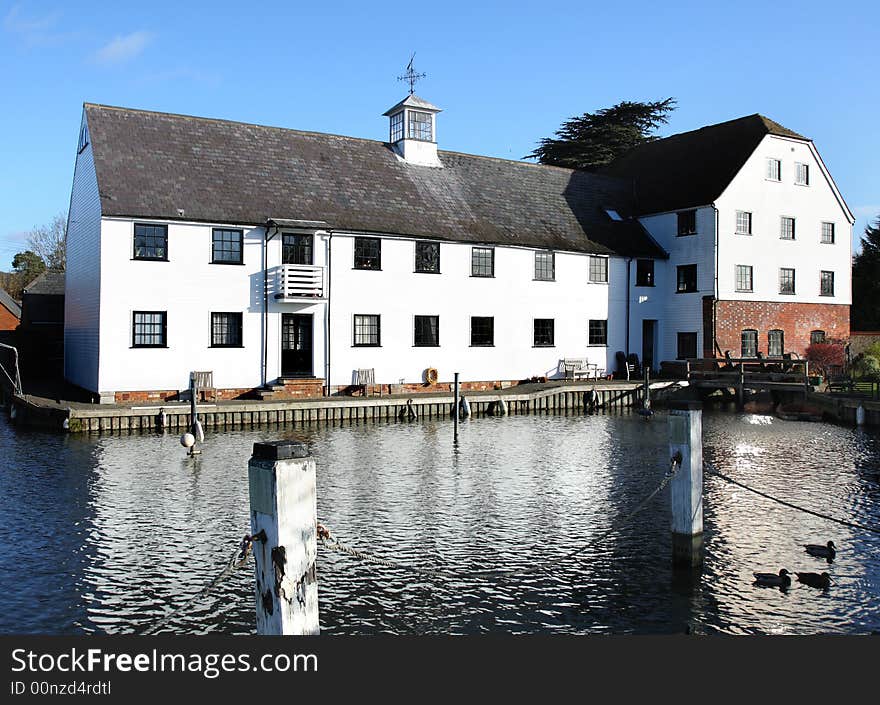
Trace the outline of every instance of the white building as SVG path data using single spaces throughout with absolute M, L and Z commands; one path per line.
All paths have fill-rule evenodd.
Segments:
M 389 142 L 86 104 L 84 108 L 69 220 L 65 330 L 65 373 L 68 380 L 113 402 L 172 397 L 187 386 L 191 370 L 210 370 L 222 397 L 252 395 L 271 384 L 283 396 L 335 393 L 354 383 L 356 370 L 372 369 L 377 384 L 423 388 L 427 369 L 437 369 L 441 386 L 459 371 L 467 387 L 490 387 L 536 377 L 558 377 L 561 358 L 584 358 L 612 372 L 617 351 L 635 352 L 654 363 L 711 349 L 725 327 L 717 313 L 721 304 L 755 302 L 849 307 L 849 242 L 852 219 L 810 142 L 755 115 L 733 132 L 760 132 L 751 148 L 740 139 L 723 175 L 701 188 L 688 188 L 688 173 L 665 178 L 653 167 L 681 155 L 682 149 L 655 151 L 681 135 L 633 151 L 603 175 L 437 150 L 438 108 L 411 95 L 389 110 Z M 797 293 L 783 296 L 773 292 L 775 262 L 797 269 Z M 770 242 L 773 217 L 796 216 L 796 241 Z M 810 291 L 823 266 L 834 267 L 835 289 L 830 299 Z M 752 292 L 735 292 L 734 265 L 753 266 Z M 784 162 L 783 179 L 767 182 L 760 173 L 771 152 Z M 785 181 L 796 159 L 810 167 L 809 189 Z M 807 231 L 834 222 L 834 244 L 808 240 Z M 751 213 L 752 235 L 735 235 L 736 211 Z M 777 142 L 796 150 L 783 155 Z

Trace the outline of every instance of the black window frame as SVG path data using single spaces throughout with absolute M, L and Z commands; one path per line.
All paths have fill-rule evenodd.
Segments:
M 408 139 L 425 142 L 434 142 L 434 114 L 427 111 L 410 109 L 406 111 L 406 134 Z M 427 126 L 427 137 L 424 137 L 425 131 L 425 126 Z M 425 119 L 419 120 L 417 116 L 421 116 Z
M 414 271 L 417 273 L 441 273 L 440 246 L 439 242 L 419 240 L 415 242 L 414 255 Z M 425 257 L 424 252 L 420 254 L 420 249 L 425 250 L 430 248 L 435 251 L 435 255 L 431 256 Z M 429 268 L 431 264 L 435 268 Z
M 779 289 L 778 293 L 784 295 L 796 295 L 796 270 L 793 268 L 779 268 Z M 789 279 L 788 273 L 790 273 L 790 290 L 785 288 Z
M 607 347 L 608 343 L 608 319 L 588 319 L 588 346 L 593 347 Z
M 488 316 L 470 316 L 470 347 L 494 347 L 494 317 Z M 482 340 L 478 340 L 477 336 L 482 336 Z
M 555 281 L 555 251 L 539 250 L 535 252 L 534 261 L 534 281 Z M 546 265 L 547 263 L 546 258 L 549 257 L 549 276 L 546 275 L 548 270 Z
M 282 264 L 309 266 L 314 266 L 314 241 L 315 237 L 313 233 L 289 232 L 282 232 L 281 236 L 282 246 Z M 295 261 L 298 259 L 309 260 L 307 261 Z
M 820 225 L 820 244 L 835 244 L 836 239 L 836 235 L 835 230 L 836 230 L 835 223 L 830 221 L 822 221 Z M 825 234 L 825 226 L 830 226 L 830 239 L 826 239 Z
M 211 312 L 210 316 L 211 326 L 210 348 L 243 348 L 243 316 L 242 312 Z M 236 331 L 238 342 L 217 342 L 218 332 L 222 337 L 223 333 L 229 334 L 229 331 Z M 226 317 L 225 322 L 216 317 Z M 233 321 L 233 326 L 229 325 L 230 320 Z
M 741 332 L 741 353 L 740 357 L 746 359 L 757 358 L 757 354 L 759 350 L 758 345 L 758 331 L 755 329 L 743 329 Z M 751 349 L 747 349 L 747 335 L 749 342 L 753 341 L 753 352 Z M 752 354 L 747 353 L 752 352 Z
M 784 353 L 784 330 L 780 329 L 772 329 L 768 331 L 768 357 L 781 357 Z M 775 348 L 779 352 L 774 352 Z
M 697 234 L 696 215 L 696 209 L 692 209 L 688 210 L 677 212 L 677 237 L 689 236 Z
M 595 255 L 591 255 L 589 258 L 588 268 L 588 280 L 590 283 L 605 284 L 609 284 L 610 274 L 609 258 Z M 605 278 L 594 278 L 594 274 L 599 273 L 599 268 L 593 265 L 599 264 L 597 263 L 602 262 L 601 273 Z
M 784 216 L 780 216 L 780 232 L 779 239 L 784 240 L 792 241 L 796 240 L 796 218 L 792 216 Z M 790 237 L 786 232 L 786 224 L 790 222 L 791 227 L 790 232 Z
M 78 154 L 82 153 L 89 144 L 90 142 L 88 127 L 86 123 L 83 123 L 80 133 L 78 142 L 77 153 Z
M 168 252 L 168 228 L 167 224 L 146 223 L 134 223 L 133 238 L 133 254 L 132 259 L 142 261 L 169 261 Z M 164 251 L 164 256 L 147 256 L 138 254 L 138 237 L 147 239 L 160 238 L 163 243 L 162 248 Z M 160 230 L 161 236 L 154 233 L 138 233 L 139 228 L 146 228 Z M 148 245 L 144 244 L 142 249 L 156 249 L 156 245 Z
M 677 333 L 677 360 L 697 359 L 698 341 L 698 333 L 687 331 Z M 683 348 L 685 352 L 693 352 L 692 356 L 683 354 Z M 692 339 L 692 345 L 688 342 Z
M 655 287 L 655 261 L 652 259 L 636 259 L 636 273 L 635 286 L 640 287 Z
M 495 247 L 472 246 L 471 269 L 471 277 L 484 278 L 494 278 Z M 489 274 L 483 273 L 481 270 L 485 269 L 484 255 L 487 251 L 489 254 Z
M 381 271 L 381 238 L 371 237 L 354 237 L 353 269 L 368 271 Z M 375 246 L 375 253 L 365 252 L 367 246 L 371 247 Z
M 698 291 L 698 273 L 696 264 L 677 265 L 676 289 L 676 293 L 694 293 Z
M 211 264 L 232 265 L 239 265 L 243 264 L 243 230 L 234 228 L 212 228 Z M 222 236 L 229 234 L 233 234 L 237 235 L 238 253 L 238 260 L 226 259 L 218 259 L 217 256 L 218 233 Z M 235 241 L 231 240 L 220 239 L 220 244 L 227 244 Z M 233 248 L 227 249 L 221 248 L 220 252 L 234 252 Z
M 824 270 L 820 270 L 820 296 L 825 296 L 834 297 L 834 271 Z M 826 286 L 830 281 L 830 287 Z
M 167 311 L 156 311 L 136 310 L 132 312 L 131 326 L 132 334 L 132 348 L 167 348 Z M 138 343 L 138 325 L 145 326 L 151 326 L 160 325 L 161 342 L 155 343 Z M 161 316 L 161 322 L 157 324 L 153 322 L 138 322 L 138 316 L 143 316 L 146 315 L 157 315 Z M 141 332 L 140 335 L 145 335 L 154 336 L 158 334 L 152 330 L 148 333 Z
M 389 133 L 391 143 L 395 143 L 403 139 L 404 135 L 404 111 L 400 111 L 390 116 Z
M 381 314 L 352 314 L 353 335 L 352 340 L 352 347 L 381 347 Z M 375 329 L 375 342 L 358 342 L 359 331 L 362 334 L 366 331 L 370 333 L 370 338 L 372 338 L 372 330 Z M 375 319 L 375 324 L 363 320 L 359 321 L 358 319 Z
M 735 267 L 735 291 L 741 293 L 753 293 L 754 291 L 753 265 L 736 264 Z M 748 285 L 747 289 L 744 282 L 746 277 L 741 276 L 741 272 L 747 273 Z
M 413 320 L 413 347 L 439 347 L 439 315 L 414 315 Z M 427 343 L 423 336 L 427 332 Z M 435 323 L 431 326 L 432 318 Z
M 555 319 L 551 318 L 535 318 L 533 321 L 533 347 L 555 347 Z
M 735 213 L 735 234 L 742 235 L 753 235 L 753 212 L 738 210 Z M 745 230 L 740 229 L 740 215 L 744 216 L 743 220 L 747 222 L 747 229 Z

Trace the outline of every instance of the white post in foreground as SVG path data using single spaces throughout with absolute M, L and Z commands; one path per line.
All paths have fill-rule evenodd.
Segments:
M 304 444 L 291 441 L 254 443 L 253 453 L 248 466 L 251 526 L 256 580 L 255 592 L 258 634 L 287 635 L 307 635 L 319 633 L 316 563 L 317 550 L 316 511 L 316 465 Z
M 669 449 L 671 458 L 680 453 L 681 463 L 670 483 L 671 505 L 671 523 L 674 566 L 693 567 L 702 564 L 703 519 L 702 498 L 703 476 L 702 443 L 702 405 L 699 401 L 670 402 L 669 427 Z

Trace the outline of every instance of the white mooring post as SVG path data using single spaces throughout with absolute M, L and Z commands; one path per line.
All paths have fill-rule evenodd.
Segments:
M 702 564 L 703 521 L 702 498 L 703 476 L 702 443 L 702 403 L 693 401 L 670 402 L 669 427 L 669 443 L 670 459 L 680 454 L 681 464 L 670 483 L 671 505 L 671 523 L 674 565 L 684 567 L 694 567 Z
M 292 441 L 274 441 L 254 444 L 252 457 L 248 466 L 251 526 L 256 580 L 255 593 L 258 634 L 287 635 L 319 634 L 318 599 L 316 564 L 317 551 L 316 508 L 316 465 L 304 444 Z

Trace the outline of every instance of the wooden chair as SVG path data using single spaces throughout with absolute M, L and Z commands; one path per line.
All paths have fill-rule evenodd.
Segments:
M 216 401 L 217 397 L 217 392 L 214 386 L 212 371 L 192 371 L 191 376 L 197 388 L 202 401 L 209 401 L 209 394 L 211 401 Z
M 363 396 L 366 396 L 368 389 L 375 386 L 375 373 L 374 368 L 363 368 L 355 370 L 355 386 L 360 386 Z

